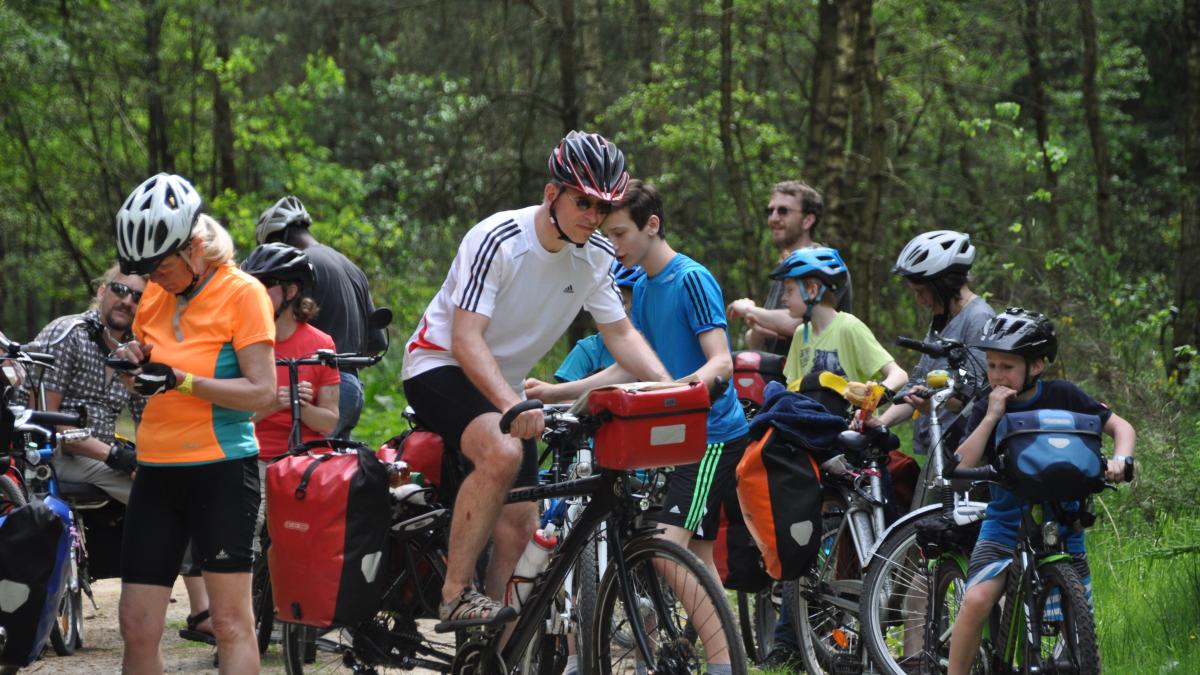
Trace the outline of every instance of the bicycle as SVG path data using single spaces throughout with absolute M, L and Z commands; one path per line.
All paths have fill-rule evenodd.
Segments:
M 461 674 L 519 672 L 523 657 L 542 642 L 539 638 L 566 579 L 603 522 L 611 558 L 598 587 L 591 640 L 596 649 L 595 661 L 600 673 L 631 672 L 641 666 L 659 673 L 697 673 L 707 659 L 703 645 L 722 636 L 734 673 L 746 673 L 746 659 L 732 614 L 719 586 L 692 552 L 656 537 L 657 528 L 643 521 L 643 512 L 651 507 L 648 495 L 637 490 L 644 485 L 626 471 L 596 466 L 591 476 L 510 491 L 508 503 L 539 501 L 546 498 L 582 496 L 587 500 L 571 530 L 558 542 L 548 566 L 536 579 L 516 621 L 507 627 L 479 627 L 456 631 L 453 645 L 423 636 L 417 628 L 417 620 L 435 617 L 444 575 L 444 546 L 450 518 L 448 508 L 421 503 L 429 489 L 393 490 L 394 524 L 389 533 L 394 555 L 392 575 L 376 615 L 354 626 L 336 628 L 317 640 L 316 662 L 305 664 L 296 625 L 285 624 L 284 657 L 288 674 L 303 673 L 310 664 L 314 670 L 342 667 L 354 672 L 375 672 L 375 667 L 422 668 Z M 546 413 L 546 434 L 555 442 L 580 449 L 604 422 L 603 417 L 552 410 Z M 538 401 L 527 401 L 505 414 L 500 423 L 503 431 L 520 412 L 542 406 Z M 664 573 L 677 582 L 673 586 L 660 576 Z M 680 599 L 688 600 L 693 611 L 689 613 Z
M 931 371 L 926 379 L 931 407 L 930 422 L 931 439 L 927 490 L 936 496 L 936 502 L 916 509 L 891 527 L 876 547 L 867 568 L 859 611 L 865 644 L 872 664 L 883 672 L 898 675 L 920 665 L 942 661 L 948 647 L 949 625 L 939 625 L 951 617 L 965 590 L 967 565 L 987 504 L 969 499 L 968 486 L 956 486 L 945 474 L 947 447 L 941 413 L 951 406 L 961 406 L 961 410 L 971 410 L 972 396 L 985 395 L 987 388 L 978 386 L 965 366 L 972 355 L 964 343 L 939 337 L 925 343 L 901 337 L 896 342 L 899 346 L 949 361 L 950 371 Z M 935 562 L 943 572 L 936 580 L 924 574 Z
M 999 618 L 993 617 L 994 640 L 983 640 L 974 668 L 981 672 L 1059 673 L 1088 674 L 1100 673 L 1100 661 L 1091 600 L 1081 577 L 1072 564 L 1072 557 L 1066 548 L 1067 533 L 1089 527 L 1093 522 L 1090 496 L 1081 501 L 1080 510 L 1072 511 L 1025 500 L 1012 565 L 1008 571 L 1007 584 L 999 602 Z M 1019 481 L 990 465 L 959 469 L 956 456 L 947 468 L 947 477 L 995 483 L 1011 487 Z M 926 637 L 941 637 L 953 623 L 953 616 L 942 612 L 942 603 L 931 603 L 933 619 Z M 941 578 L 956 579 L 960 571 L 955 562 L 934 561 L 928 573 L 935 582 Z M 944 672 L 945 661 L 924 664 L 926 672 Z M 1127 482 L 1134 478 L 1134 463 L 1127 463 L 1123 479 Z M 1117 489 L 1106 482 L 1105 488 Z

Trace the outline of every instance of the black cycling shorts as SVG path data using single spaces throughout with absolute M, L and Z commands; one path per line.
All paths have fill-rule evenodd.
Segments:
M 462 434 L 470 423 L 484 413 L 501 413 L 470 381 L 459 366 L 443 366 L 422 373 L 403 382 L 406 397 L 421 423 L 442 437 L 448 451 L 453 452 L 463 467 L 464 475 L 474 467 L 461 451 L 460 441 Z M 538 483 L 537 446 L 535 439 L 523 439 L 524 454 L 514 487 L 535 487 Z
M 704 457 L 698 463 L 678 466 L 668 475 L 663 502 L 660 510 L 653 513 L 653 519 L 662 523 L 678 526 L 693 532 L 696 540 L 714 541 L 718 533 L 722 503 L 731 497 L 736 501 L 736 469 L 748 444 L 748 435 L 722 443 L 708 444 Z
M 121 570 L 122 582 L 173 587 L 188 541 L 193 541 L 193 556 L 202 571 L 223 573 L 250 572 L 252 564 L 252 542 L 259 501 L 260 485 L 256 457 L 185 466 L 140 465 L 136 473 L 124 524 Z

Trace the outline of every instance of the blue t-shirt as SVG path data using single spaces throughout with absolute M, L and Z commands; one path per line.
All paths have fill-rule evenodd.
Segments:
M 632 319 L 635 326 L 645 337 L 671 375 L 678 379 L 691 374 L 708 362 L 697 337 L 703 333 L 717 328 L 726 329 L 725 305 L 722 292 L 715 279 L 706 268 L 683 254 L 676 254 L 662 271 L 655 275 L 643 277 L 635 286 L 632 307 Z M 746 435 L 748 427 L 734 387 L 730 386 L 721 398 L 714 403 L 708 417 L 708 443 L 722 443 Z
M 581 380 L 602 370 L 615 363 L 615 359 L 608 350 L 600 334 L 595 334 L 581 339 L 577 342 L 553 376 L 560 382 L 569 382 Z
M 1022 402 L 1010 401 L 1005 412 L 1019 412 L 1044 409 L 1064 410 L 1098 416 L 1104 426 L 1113 412 L 1071 382 L 1063 380 L 1039 381 L 1035 394 L 1030 400 Z M 979 541 L 993 541 L 1009 546 L 1015 546 L 1017 533 L 1020 523 L 1023 500 L 1008 490 L 996 484 L 991 484 L 991 498 L 979 537 Z M 966 433 L 968 437 L 980 425 L 987 411 L 988 399 L 984 397 L 977 400 L 972 410 Z M 1073 553 L 1084 553 L 1082 531 L 1067 538 L 1067 549 Z M 986 461 L 995 461 L 994 431 L 986 441 L 984 455 Z M 1065 504 L 1068 510 L 1077 508 L 1078 502 L 1070 502 Z

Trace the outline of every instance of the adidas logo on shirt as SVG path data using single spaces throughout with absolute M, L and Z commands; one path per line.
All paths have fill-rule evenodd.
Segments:
M 574 293 L 573 286 L 574 285 L 570 284 L 568 286 L 563 289 L 563 293 L 572 294 Z

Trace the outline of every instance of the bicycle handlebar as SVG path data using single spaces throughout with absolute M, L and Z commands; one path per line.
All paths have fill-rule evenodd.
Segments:
M 304 365 L 322 365 L 334 368 L 363 368 L 373 366 L 381 360 L 381 356 L 366 356 L 356 353 L 335 353 L 329 350 L 318 350 L 314 355 L 298 358 L 278 358 L 274 361 L 277 366 Z
M 528 399 L 515 405 L 503 414 L 499 422 L 499 427 L 502 433 L 506 434 L 510 433 L 512 424 L 519 415 L 529 410 L 539 409 L 543 408 L 543 403 L 537 399 Z
M 86 413 L 82 408 L 77 412 L 58 412 L 31 410 L 26 409 L 16 415 L 15 426 L 28 425 L 43 427 L 67 426 L 78 427 L 86 426 Z

